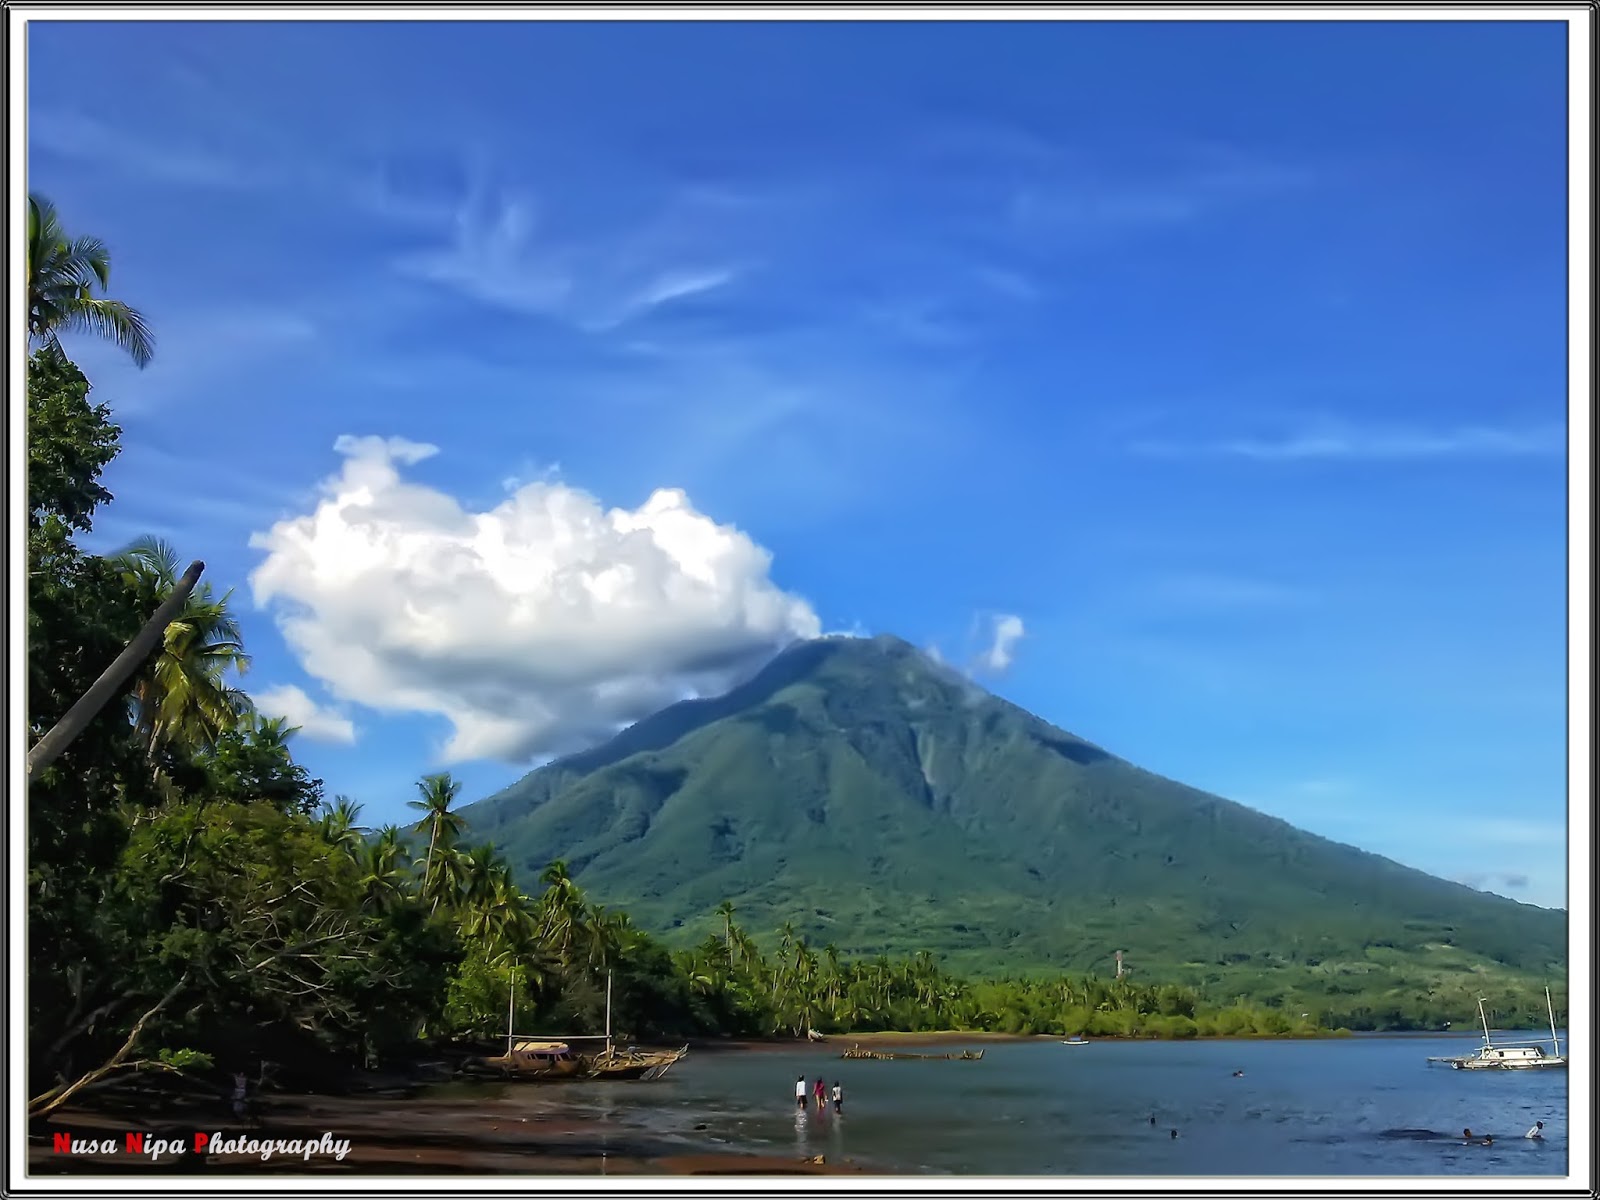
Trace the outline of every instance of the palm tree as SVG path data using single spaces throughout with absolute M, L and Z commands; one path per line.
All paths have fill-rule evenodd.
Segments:
M 451 848 L 440 848 L 435 856 L 434 869 L 430 887 L 424 891 L 424 898 L 431 895 L 433 902 L 429 911 L 437 910 L 441 905 L 448 911 L 462 912 L 467 906 L 467 890 L 470 885 L 473 862 L 470 854 Z
M 555 860 L 541 873 L 541 880 L 548 886 L 540 902 L 544 918 L 540 938 L 555 950 L 564 969 L 573 965 L 573 946 L 585 933 L 585 916 L 587 905 L 582 892 L 572 879 L 563 860 Z
M 387 824 L 380 832 L 378 838 L 367 847 L 364 855 L 362 884 L 367 901 L 380 911 L 386 911 L 404 895 L 406 884 L 406 866 L 409 856 L 399 827 Z
M 361 828 L 357 824 L 362 805 L 343 795 L 336 796 L 333 804 L 325 808 L 319 823 L 322 834 L 330 844 L 345 850 L 354 859 L 359 857 L 364 841 Z M 262 724 L 283 723 L 283 718 L 276 718 Z
M 496 957 L 513 957 L 526 961 L 536 947 L 539 925 L 533 913 L 531 900 L 514 885 L 508 865 L 498 861 L 491 874 L 491 898 L 485 909 L 482 931 Z
M 69 238 L 61 226 L 54 204 L 37 195 L 29 194 L 28 259 L 28 333 L 30 340 L 59 349 L 59 332 L 77 330 L 101 335 L 129 353 L 140 369 L 147 365 L 153 356 L 154 338 L 141 314 L 122 302 L 91 294 L 97 285 L 102 291 L 109 286 L 110 258 L 108 249 L 99 239 L 91 237 Z
M 423 871 L 423 894 L 431 891 L 436 851 L 451 849 L 465 827 L 464 818 L 450 810 L 460 790 L 460 784 L 452 779 L 449 772 L 425 776 L 417 785 L 422 798 L 408 802 L 408 806 L 424 814 L 412 828 L 413 832 L 429 832 L 429 845 Z M 437 908 L 438 900 L 436 892 L 433 909 Z
M 163 631 L 160 649 L 133 685 L 134 719 L 152 764 L 161 745 L 175 741 L 195 747 L 212 747 L 221 733 L 236 727 L 254 708 L 248 696 L 229 682 L 229 673 L 244 674 L 251 660 L 243 650 L 241 630 L 229 607 L 231 591 L 216 599 L 209 585 L 202 585 L 191 592 L 178 613 Z M 178 557 L 172 545 L 158 538 L 147 537 L 137 540 L 112 559 L 129 585 L 163 600 L 178 584 Z

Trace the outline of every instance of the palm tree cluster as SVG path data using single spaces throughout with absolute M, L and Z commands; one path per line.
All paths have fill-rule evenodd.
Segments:
M 748 1034 L 805 1036 L 811 1032 L 967 1030 L 1014 1033 L 1181 1037 L 1226 1033 L 1309 1032 L 1283 1020 L 1280 1013 L 1252 1008 L 1200 1011 L 1196 994 L 1184 988 L 1087 977 L 1040 980 L 1017 978 L 967 980 L 945 972 L 927 951 L 897 959 L 881 956 L 854 962 L 844 962 L 834 944 L 815 949 L 787 922 L 778 930 L 774 950 L 766 955 L 733 919 L 734 906 L 725 900 L 715 911 L 723 919 L 723 931 L 674 957 L 704 1011 L 722 1028 Z

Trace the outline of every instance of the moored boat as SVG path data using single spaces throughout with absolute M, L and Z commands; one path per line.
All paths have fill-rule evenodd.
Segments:
M 1484 1038 L 1483 1045 L 1472 1055 L 1430 1057 L 1427 1062 L 1450 1066 L 1458 1070 L 1496 1069 L 1500 1070 L 1565 1069 L 1569 1059 L 1561 1054 L 1549 989 L 1546 989 L 1552 1036 L 1552 1053 L 1546 1055 L 1540 1042 L 1524 1041 L 1494 1043 L 1488 1021 L 1484 998 L 1480 997 L 1478 1003 Z
M 619 1050 L 614 1046 L 611 1033 L 611 980 L 608 972 L 605 1021 L 606 1032 L 602 1035 L 578 1035 L 562 1038 L 515 1036 L 515 993 L 513 989 L 508 1011 L 507 1049 L 502 1054 L 471 1059 L 462 1065 L 462 1074 L 487 1075 L 523 1082 L 618 1080 L 656 1080 L 689 1052 L 687 1044 L 676 1050 L 647 1050 L 633 1045 Z M 592 1053 L 574 1052 L 568 1042 L 579 1039 L 604 1041 L 604 1048 Z
M 490 1073 L 524 1081 L 539 1081 L 577 1078 L 585 1074 L 586 1066 L 565 1042 L 512 1037 L 506 1053 L 470 1061 L 466 1068 L 469 1073 Z

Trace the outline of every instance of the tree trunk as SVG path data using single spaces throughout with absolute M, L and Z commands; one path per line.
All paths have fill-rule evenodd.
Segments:
M 204 563 L 198 560 L 192 562 L 169 596 L 124 650 L 51 730 L 41 737 L 28 754 L 25 767 L 29 778 L 47 768 L 83 731 L 103 707 L 117 694 L 156 646 L 168 624 L 176 617 L 196 585 L 204 569 Z
M 425 862 L 424 881 L 424 889 L 427 889 L 431 881 L 431 864 L 439 826 L 439 817 L 436 813 L 432 828 L 428 851 Z M 438 901 L 437 893 L 434 898 L 434 903 L 430 913 L 437 909 Z

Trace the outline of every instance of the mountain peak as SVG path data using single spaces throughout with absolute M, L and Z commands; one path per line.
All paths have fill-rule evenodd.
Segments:
M 499 794 L 464 810 L 473 839 L 494 841 L 525 880 L 558 857 L 605 903 L 625 906 L 645 929 L 688 938 L 711 930 L 713 908 L 731 898 L 748 928 L 764 931 L 789 920 L 806 936 L 852 953 L 935 951 L 974 966 L 1085 968 L 1119 948 L 1151 969 L 1201 970 L 1205 964 L 1279 966 L 1288 946 L 1319 961 L 1340 950 L 1359 959 L 1367 944 L 1445 948 L 1535 970 L 1560 960 L 1564 918 L 1465 888 L 1295 829 L 1287 823 L 1141 770 L 1004 701 L 900 638 L 832 636 L 794 643 L 726 695 L 671 705 L 599 746 L 537 770 Z

